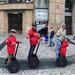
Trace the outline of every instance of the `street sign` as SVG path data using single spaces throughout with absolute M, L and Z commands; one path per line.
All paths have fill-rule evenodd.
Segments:
M 59 9 L 60 5 L 58 4 L 56 4 L 56 8 Z
M 48 9 L 35 9 L 35 21 L 43 21 L 48 20 Z
M 72 16 L 72 12 L 65 12 L 65 16 Z

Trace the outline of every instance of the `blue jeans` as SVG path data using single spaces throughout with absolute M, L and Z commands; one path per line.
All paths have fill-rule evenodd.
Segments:
M 53 38 L 50 38 L 50 45 L 53 46 L 54 45 Z
M 61 41 L 57 40 L 56 41 L 56 60 L 59 56 L 58 57 L 59 51 L 61 45 Z
M 36 45 L 30 45 L 29 55 L 28 56 L 28 61 L 30 59 L 35 49 Z

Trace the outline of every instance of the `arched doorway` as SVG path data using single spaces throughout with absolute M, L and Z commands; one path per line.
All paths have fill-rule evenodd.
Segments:
M 72 33 L 72 12 L 73 4 L 73 0 L 66 0 L 65 7 L 65 21 L 67 33 L 67 35 L 71 35 Z

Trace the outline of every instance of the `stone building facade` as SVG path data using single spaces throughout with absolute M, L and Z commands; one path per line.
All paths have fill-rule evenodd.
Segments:
M 69 16 L 73 19 L 70 19 L 72 22 L 69 27 L 68 25 L 66 26 L 68 30 L 68 27 L 72 28 L 70 30 L 72 31 L 71 34 L 74 33 L 75 33 L 75 29 L 73 28 L 75 28 L 74 21 L 75 23 L 74 19 L 74 15 L 73 17 L 71 16 L 75 14 L 73 13 L 75 9 L 74 7 L 75 7 L 73 3 L 72 5 L 73 1 L 72 3 L 71 0 L 0 0 L 0 34 L 8 34 L 9 30 L 12 28 L 16 28 L 17 32 L 19 32 L 23 34 L 24 35 L 26 34 L 31 27 L 32 23 L 36 21 L 38 19 L 38 15 L 37 18 L 36 20 L 36 15 L 35 13 L 39 11 L 42 13 L 40 14 L 39 15 L 43 14 L 41 15 L 43 16 L 39 19 L 46 17 L 45 23 L 48 24 L 48 29 L 50 29 L 50 26 L 53 26 L 56 32 L 59 28 L 60 28 L 62 23 L 64 23 L 68 24 L 68 21 L 66 19 L 68 19 L 64 17 L 66 16 L 70 17 Z M 71 12 L 67 12 L 65 10 L 67 10 L 71 7 L 66 7 L 68 8 L 65 7 L 67 1 L 69 1 L 70 5 L 71 4 L 72 8 L 71 8 L 72 10 Z M 38 20 L 36 23 L 39 24 Z M 42 12 L 44 11 L 45 13 Z M 65 11 L 66 13 L 65 15 Z M 47 18 L 48 16 L 48 20 Z M 66 20 L 66 22 L 64 21 Z M 41 5 L 38 5 L 39 4 Z M 41 21 L 40 22 L 41 24 Z

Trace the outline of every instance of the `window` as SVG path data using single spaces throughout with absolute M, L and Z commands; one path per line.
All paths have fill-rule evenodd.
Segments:
M 0 4 L 4 4 L 5 0 L 0 0 Z
M 44 0 L 44 8 L 48 8 L 48 0 Z
M 27 3 L 33 2 L 33 0 L 25 0 L 25 2 L 29 2 Z
M 21 3 L 23 1 L 21 0 L 9 0 L 9 3 Z
M 38 0 L 38 7 L 40 7 L 41 3 L 41 2 L 42 1 Z
M 65 9 L 66 13 L 67 11 L 70 12 L 72 11 L 72 5 L 70 0 L 66 0 Z
M 36 0 L 36 1 L 35 5 L 36 3 L 35 7 L 38 8 L 48 8 L 48 0 Z

